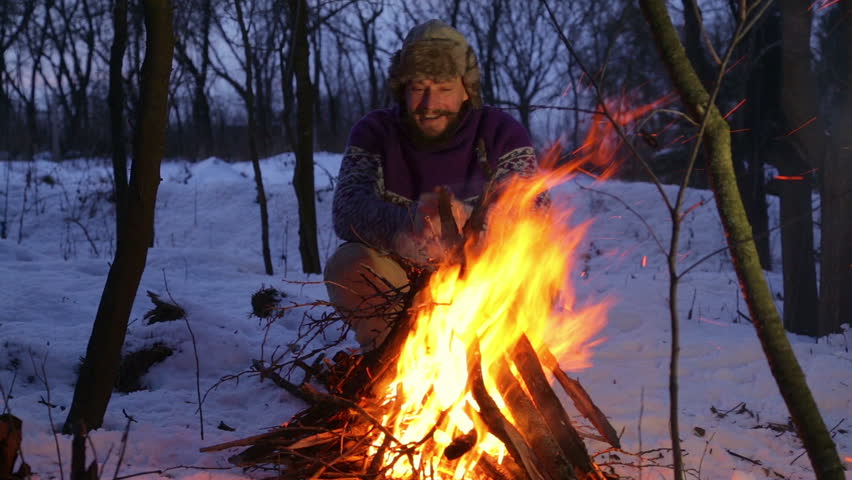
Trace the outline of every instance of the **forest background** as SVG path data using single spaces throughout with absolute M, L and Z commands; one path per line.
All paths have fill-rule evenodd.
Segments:
M 657 27 L 651 36 L 652 4 L 609 3 L 606 10 L 593 2 L 486 2 L 436 1 L 417 4 L 376 1 L 239 0 L 178 2 L 173 9 L 165 2 L 32 0 L 4 4 L 0 16 L 0 151 L 7 162 L 112 157 L 116 212 L 116 271 L 124 268 L 118 258 L 132 259 L 128 269 L 144 269 L 146 243 L 154 236 L 146 219 L 154 214 L 148 196 L 128 197 L 127 168 L 131 164 L 130 191 L 141 185 L 156 192 L 156 170 L 162 157 L 198 160 L 213 156 L 252 162 L 261 214 L 263 252 L 266 274 L 273 275 L 268 242 L 268 215 L 259 159 L 280 152 L 295 151 L 294 185 L 299 205 L 299 248 L 304 272 L 319 272 L 313 167 L 313 150 L 340 151 L 345 144 L 348 126 L 371 109 L 392 104 L 384 89 L 386 62 L 411 25 L 440 16 L 467 34 L 481 59 L 484 102 L 510 110 L 531 131 L 539 148 L 560 142 L 567 161 L 581 156 L 599 160 L 587 173 L 614 175 L 624 180 L 687 184 L 699 188 L 711 185 L 695 143 L 720 112 L 705 115 L 676 75 L 679 66 Z M 852 201 L 852 148 L 844 135 L 852 126 L 851 2 L 837 1 L 684 2 L 667 4 L 698 78 L 731 128 L 733 161 L 753 237 L 763 270 L 773 270 L 769 241 L 771 229 L 781 229 L 784 327 L 792 332 L 819 337 L 840 330 L 852 311 L 852 297 L 843 289 L 852 283 Z M 51 179 L 33 168 L 25 178 L 24 200 Z M 779 225 L 768 225 L 767 195 L 780 197 Z M 0 224 L 0 238 L 14 235 L 7 194 Z M 111 300 L 109 280 L 97 319 L 110 317 Z M 621 135 L 614 144 L 599 134 L 613 126 Z M 162 83 L 145 85 L 147 67 L 150 80 L 165 72 Z M 92 365 L 88 355 L 80 383 Z M 681 95 L 685 106 L 677 105 L 673 92 Z M 714 149 L 711 130 L 708 156 Z M 663 51 L 661 63 L 654 44 Z

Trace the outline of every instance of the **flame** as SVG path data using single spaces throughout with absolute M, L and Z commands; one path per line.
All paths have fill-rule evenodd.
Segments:
M 468 388 L 468 354 L 473 345 L 479 345 L 485 386 L 507 418 L 512 420 L 489 372 L 490 368 L 511 351 L 521 335 L 526 334 L 536 350 L 547 347 L 560 359 L 561 368 L 575 369 L 589 367 L 591 348 L 600 342 L 592 340 L 603 327 L 607 303 L 580 306 L 572 285 L 565 282 L 574 268 L 573 254 L 586 234 L 589 224 L 569 225 L 570 210 L 554 203 L 550 208 L 537 208 L 537 199 L 541 193 L 566 180 L 579 164 L 572 164 L 528 178 L 517 178 L 509 183 L 490 210 L 487 229 L 477 243 L 470 241 L 464 246 L 465 266 L 449 262 L 440 266 L 421 293 L 414 311 L 415 322 L 399 358 L 396 376 L 385 391 L 382 421 L 402 443 L 421 446 L 414 455 L 386 454 L 383 465 L 394 464 L 387 476 L 408 479 L 415 472 L 425 473 L 437 479 L 469 477 L 484 451 L 500 460 L 507 450 L 481 423 L 476 414 L 479 408 Z M 455 462 L 442 459 L 444 450 L 453 439 L 476 430 L 475 446 Z M 558 156 L 558 147 L 547 154 Z
M 572 152 L 572 162 L 588 165 L 587 169 L 599 170 L 598 179 L 607 179 L 615 174 L 619 165 L 625 159 L 618 154 L 623 145 L 623 141 L 616 133 L 616 126 L 602 113 L 597 113 L 592 116 L 589 130 L 582 145 Z M 618 98 L 604 101 L 604 105 L 615 123 L 625 129 L 658 108 L 670 103 L 676 98 L 676 94 L 670 93 L 650 103 L 633 107 L 628 94 Z M 665 131 L 668 126 L 658 133 Z

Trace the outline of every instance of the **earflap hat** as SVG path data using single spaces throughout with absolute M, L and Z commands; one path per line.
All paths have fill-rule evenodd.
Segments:
M 399 102 L 403 102 L 403 90 L 407 83 L 418 78 L 427 78 L 439 81 L 461 77 L 469 97 L 470 107 L 481 108 L 480 72 L 477 60 L 474 52 L 463 35 L 453 27 L 439 20 L 433 19 L 412 28 L 406 37 L 401 48 L 392 57 L 388 75 L 388 86 L 393 97 Z

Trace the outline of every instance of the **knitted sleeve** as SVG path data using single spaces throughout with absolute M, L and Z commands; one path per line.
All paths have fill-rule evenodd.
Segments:
M 498 146 L 496 165 L 491 178 L 499 191 L 501 185 L 516 175 L 525 178 L 531 177 L 539 172 L 539 164 L 529 135 L 523 127 L 512 118 L 502 123 L 500 130 L 502 133 L 501 142 Z M 549 191 L 545 191 L 537 197 L 536 205 L 540 207 L 548 207 L 551 203 Z
M 343 240 L 361 242 L 378 249 L 389 250 L 396 234 L 413 230 L 413 214 L 409 207 L 386 200 L 380 155 L 369 152 L 362 148 L 350 145 L 344 153 L 333 200 L 332 213 L 335 232 Z

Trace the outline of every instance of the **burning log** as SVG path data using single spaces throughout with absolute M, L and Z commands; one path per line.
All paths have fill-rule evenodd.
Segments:
M 556 441 L 563 455 L 569 459 L 575 470 L 578 478 L 587 478 L 594 475 L 595 470 L 584 445 L 571 423 L 567 413 L 551 387 L 544 374 L 537 354 L 526 336 L 522 335 L 515 347 L 512 357 L 529 392 L 531 400 L 543 418 L 547 418 L 546 427 Z
M 565 373 L 559 366 L 557 359 L 550 350 L 545 348 L 541 353 L 540 357 L 544 365 L 549 369 L 563 389 L 567 393 L 578 410 L 583 416 L 589 420 L 602 436 L 605 441 L 616 448 L 621 448 L 620 441 L 617 433 L 601 410 L 596 406 L 587 392 L 578 381 L 569 377 Z

